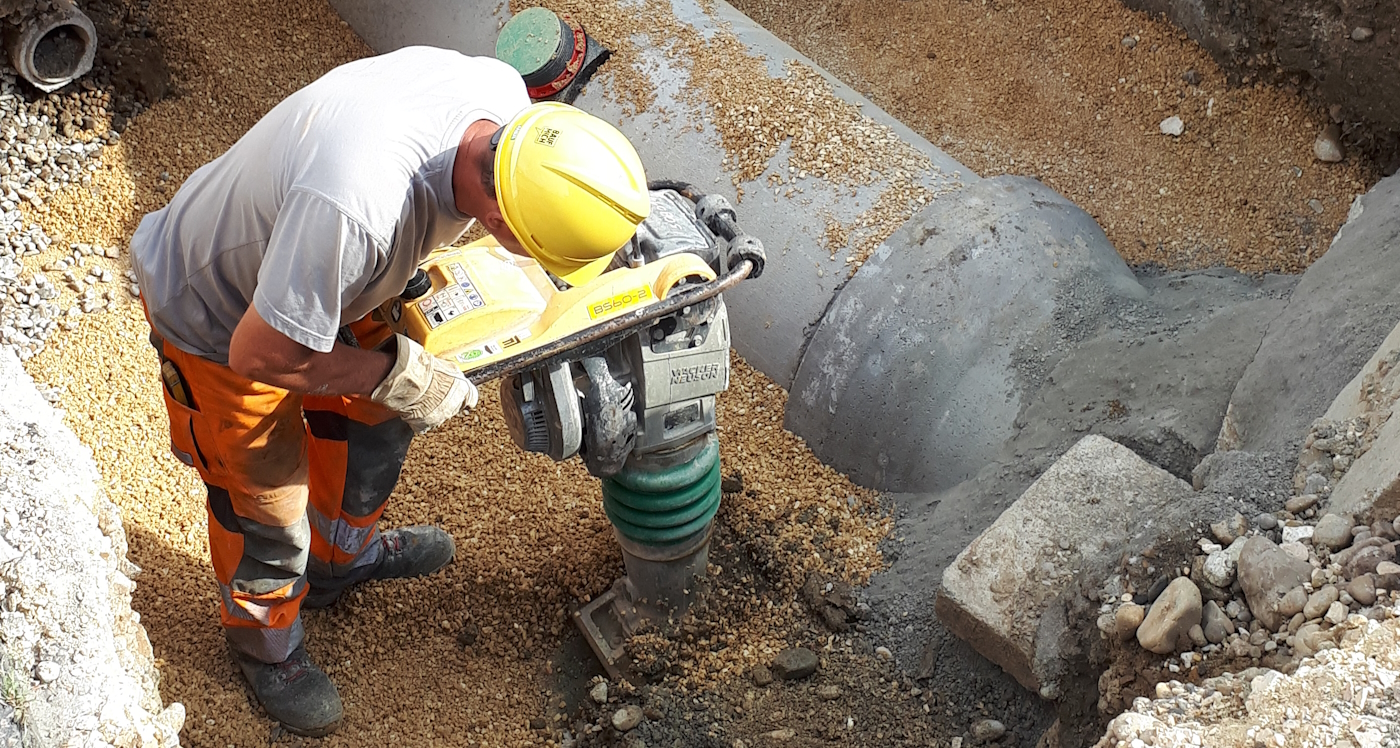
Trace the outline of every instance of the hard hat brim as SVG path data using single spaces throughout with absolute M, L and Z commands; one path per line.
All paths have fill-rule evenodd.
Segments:
M 585 285 L 603 274 L 608 269 L 615 255 L 608 255 L 588 263 L 575 270 L 565 274 L 558 274 L 560 278 L 570 285 L 575 287 Z

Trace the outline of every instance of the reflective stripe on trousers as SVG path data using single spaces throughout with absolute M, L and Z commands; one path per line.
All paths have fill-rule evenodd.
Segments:
M 211 559 L 220 592 L 220 618 L 232 648 L 265 663 L 283 661 L 304 639 L 299 607 L 309 588 L 340 588 L 370 576 L 383 551 L 376 524 L 395 485 L 412 436 L 412 430 L 392 412 L 359 397 L 309 397 L 243 378 L 226 367 L 184 352 L 162 341 L 161 358 L 175 366 L 185 387 L 180 402 L 163 387 L 174 453 L 197 469 L 207 486 Z M 365 340 L 379 324 L 363 320 L 355 325 L 357 335 Z

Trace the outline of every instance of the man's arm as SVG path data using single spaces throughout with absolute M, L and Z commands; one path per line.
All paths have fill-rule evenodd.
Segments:
M 273 328 L 250 306 L 233 332 L 229 352 L 229 368 L 241 376 L 288 390 L 316 395 L 368 395 L 385 379 L 395 362 L 395 355 L 386 352 L 360 349 L 337 342 L 329 353 L 322 353 L 302 345 Z

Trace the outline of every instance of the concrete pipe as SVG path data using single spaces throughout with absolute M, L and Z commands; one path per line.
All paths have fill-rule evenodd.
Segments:
M 91 19 L 70 0 L 56 0 L 50 10 L 29 17 L 7 30 L 5 40 L 9 60 L 20 76 L 42 91 L 51 92 L 70 83 L 90 70 L 94 62 L 97 39 L 96 31 Z
M 881 175 L 860 183 L 814 176 L 793 182 L 789 178 L 811 165 L 795 159 L 789 143 L 781 146 L 760 175 L 735 182 L 713 105 L 695 93 L 692 60 L 667 53 L 675 40 L 665 34 L 677 32 L 697 41 L 731 33 L 752 59 L 762 60 L 768 77 L 783 81 L 790 63 L 815 72 L 830 90 L 831 100 L 858 108 L 868 120 L 847 122 L 851 130 L 872 126 L 892 140 L 907 144 L 908 181 L 941 200 L 956 199 L 957 188 L 979 177 L 723 1 L 671 0 L 636 17 L 665 16 L 654 39 L 638 39 L 640 58 L 625 76 L 594 78 L 574 104 L 613 123 L 631 139 L 652 177 L 685 181 L 736 200 L 742 226 L 766 245 L 770 258 L 761 283 L 742 284 L 725 296 L 731 307 L 735 347 L 745 359 L 785 387 L 791 385 L 807 340 L 853 267 L 844 260 L 853 249 L 830 239 L 830 225 L 854 226 L 868 220 L 885 194 L 894 194 L 894 179 Z M 445 46 L 472 55 L 495 55 L 497 29 L 510 17 L 503 3 L 482 0 L 331 0 L 331 5 L 379 53 L 418 43 Z M 634 76 L 628 85 L 651 93 L 652 102 L 636 112 L 620 103 L 627 99 L 618 84 Z M 575 18 L 593 34 L 586 12 Z M 839 134 L 852 142 L 862 135 L 848 130 Z M 775 191 L 775 180 L 781 176 L 785 189 Z M 812 111 L 809 119 L 819 121 L 822 111 Z M 747 86 L 736 78 L 733 87 Z

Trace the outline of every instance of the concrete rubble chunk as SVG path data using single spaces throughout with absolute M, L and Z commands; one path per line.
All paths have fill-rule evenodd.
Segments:
M 1152 519 L 1168 507 L 1186 505 L 1191 494 L 1190 486 L 1138 457 L 1134 452 L 1099 435 L 1085 436 L 1039 478 L 945 570 L 934 608 L 941 622 L 1032 691 L 1053 693 L 1070 663 L 1079 635 L 1061 596 L 1087 583 L 1081 574 L 1115 564 L 1125 547 L 1152 540 L 1143 529 L 1159 526 Z
M 1211 584 L 1221 588 L 1227 588 L 1234 582 L 1236 571 L 1236 562 L 1228 550 L 1221 550 L 1210 553 L 1206 558 L 1203 568 L 1203 573 L 1207 581 Z
M 1238 578 L 1252 614 L 1268 630 L 1277 630 L 1281 622 L 1278 606 L 1280 599 L 1291 590 L 1302 585 L 1310 579 L 1312 568 L 1310 564 L 1292 557 L 1271 541 L 1261 536 L 1254 536 L 1247 540 L 1242 550 L 1237 572 Z
M 1193 628 L 1200 625 L 1202 618 L 1202 601 L 1200 589 L 1187 577 L 1178 577 L 1169 584 L 1167 588 L 1152 605 L 1143 624 L 1137 629 L 1137 640 L 1142 647 L 1157 654 L 1169 654 L 1176 650 L 1178 641 Z

